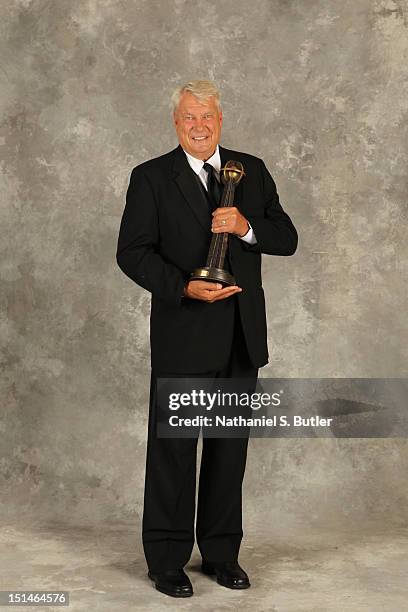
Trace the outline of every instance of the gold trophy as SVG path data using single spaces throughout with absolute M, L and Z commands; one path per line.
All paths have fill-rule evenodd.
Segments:
M 191 280 L 204 280 L 221 283 L 226 286 L 231 286 L 236 284 L 234 277 L 228 271 L 224 269 L 224 264 L 228 246 L 229 234 L 226 232 L 213 234 L 205 267 L 197 268 L 191 273 Z M 229 207 L 234 205 L 234 196 L 236 187 L 245 174 L 242 163 L 238 161 L 229 160 L 221 170 L 221 180 L 224 185 L 224 188 L 219 207 Z

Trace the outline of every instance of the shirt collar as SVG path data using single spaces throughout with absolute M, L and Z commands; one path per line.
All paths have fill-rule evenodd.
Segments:
M 194 157 L 188 153 L 183 149 L 185 153 L 190 166 L 197 175 L 201 172 L 204 164 L 204 161 Z M 221 167 L 221 161 L 218 143 L 214 153 L 206 162 L 213 166 L 213 167 L 219 174 Z

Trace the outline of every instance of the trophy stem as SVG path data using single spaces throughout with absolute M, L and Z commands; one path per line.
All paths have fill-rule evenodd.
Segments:
M 228 233 L 224 232 L 226 233 L 216 234 L 213 235 L 206 263 L 206 267 L 214 267 L 218 268 L 223 269 L 225 260 L 226 253 L 228 245 Z
M 236 283 L 235 279 L 224 267 L 225 258 L 228 245 L 228 232 L 213 235 L 205 268 L 197 268 L 192 274 L 192 279 L 207 280 L 215 282 L 220 282 L 224 285 L 235 285 Z

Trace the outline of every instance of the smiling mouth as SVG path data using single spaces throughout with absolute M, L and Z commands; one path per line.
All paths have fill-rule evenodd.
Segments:
M 192 136 L 192 140 L 193 140 L 197 142 L 202 142 L 209 138 L 208 134 L 207 136 Z

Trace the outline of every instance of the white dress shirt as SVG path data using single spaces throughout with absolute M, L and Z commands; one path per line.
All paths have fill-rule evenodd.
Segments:
M 198 176 L 206 190 L 208 191 L 207 182 L 208 174 L 204 168 L 204 161 L 192 156 L 183 149 L 186 155 L 189 164 L 192 169 Z M 218 144 L 217 144 L 215 152 L 206 162 L 213 166 L 217 178 L 220 182 L 219 178 L 221 166 L 221 161 Z M 248 221 L 249 228 L 248 232 L 243 236 L 235 235 L 244 241 L 250 244 L 256 244 L 257 242 L 254 232 Z

